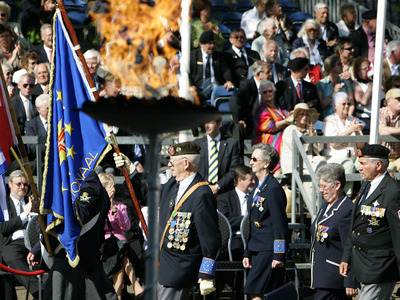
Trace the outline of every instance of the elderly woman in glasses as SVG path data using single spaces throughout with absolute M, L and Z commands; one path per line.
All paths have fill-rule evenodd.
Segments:
M 344 192 L 344 186 L 346 181 L 344 168 L 340 165 L 335 163 L 330 163 L 319 168 L 317 172 L 317 176 L 319 183 L 319 190 L 322 194 L 325 201 L 321 206 L 319 211 L 311 227 L 312 244 L 311 249 L 311 268 L 312 273 L 311 282 L 311 287 L 318 289 L 314 299 L 319 300 L 325 299 L 340 300 L 346 300 L 357 295 L 357 286 L 355 281 L 351 279 L 351 276 L 343 277 L 339 274 L 339 266 L 349 230 L 351 219 L 351 213 L 353 204 L 351 200 Z
M 284 261 L 287 247 L 287 238 L 288 230 L 287 217 L 285 212 L 286 204 L 286 196 L 279 182 L 270 173 L 275 167 L 279 160 L 279 155 L 277 151 L 269 145 L 263 144 L 258 144 L 253 146 L 250 164 L 256 180 L 252 196 L 247 203 L 250 225 L 250 231 L 244 255 L 243 266 L 250 269 L 248 275 L 244 291 L 253 300 L 259 300 L 264 299 L 264 294 L 277 288 L 283 284 L 284 276 Z
M 11 99 L 14 95 L 16 84 L 12 82 L 13 73 L 13 69 L 11 65 L 8 63 L 2 63 L 1 65 L 4 76 L 5 79 L 8 92 L 9 92 L 10 97 Z
M 321 28 L 317 21 L 313 19 L 307 19 L 302 26 L 298 33 L 298 38 L 294 40 L 292 46 L 293 50 L 301 47 L 305 47 L 309 52 L 310 64 L 322 66 L 325 59 L 331 54 L 328 49 L 326 43 L 322 38 L 322 33 Z
M 260 83 L 259 90 L 261 94 L 261 101 L 262 101 L 257 110 L 254 117 L 254 131 L 253 144 L 263 143 L 268 144 L 275 148 L 280 154 L 282 142 L 282 135 L 283 131 L 287 126 L 285 119 L 289 116 L 289 112 L 285 109 L 278 106 L 275 102 L 275 97 L 276 89 L 274 83 L 267 80 Z
M 11 29 L 9 25 L 0 24 L 0 62 L 5 63 L 3 62 L 8 62 L 13 68 L 15 70 L 20 68 L 20 64 L 21 56 L 24 52 L 19 41 L 15 43 L 12 37 L 12 33 Z
M 332 98 L 332 102 L 335 112 L 324 119 L 323 127 L 322 130 L 325 136 L 349 136 L 362 135 L 362 131 L 365 125 L 364 123 L 359 122 L 358 118 L 349 116 L 350 99 L 347 93 L 341 91 L 333 93 Z M 355 154 L 356 150 L 364 146 L 364 143 L 351 143 L 348 142 L 344 143 L 331 143 L 327 145 L 326 155 L 328 163 L 340 163 L 344 168 L 346 174 L 354 173 L 356 169 L 355 168 L 354 163 L 356 159 Z M 347 182 L 344 188 L 347 195 L 352 195 L 352 190 L 353 182 Z

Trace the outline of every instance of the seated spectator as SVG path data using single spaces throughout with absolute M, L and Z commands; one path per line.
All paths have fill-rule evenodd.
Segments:
M 343 72 L 342 64 L 338 55 L 334 55 L 327 58 L 324 63 L 324 73 L 325 77 L 316 83 L 317 90 L 318 96 L 321 102 L 321 109 L 322 107 L 321 118 L 323 119 L 327 116 L 332 114 L 334 110 L 332 103 L 332 94 L 341 91 L 346 92 L 349 96 L 350 105 L 348 114 L 353 116 L 355 107 L 354 104 L 354 95 L 352 83 L 348 80 L 344 80 L 338 76 Z
M 12 66 L 8 63 L 2 63 L 1 65 L 7 88 L 9 94 L 11 99 L 13 97 L 15 92 L 16 92 L 16 84 L 12 82 L 13 70 Z
M 354 47 L 353 47 L 351 39 L 347 37 L 341 37 L 337 39 L 334 49 L 335 49 L 335 55 L 339 55 L 341 63 L 342 63 L 343 72 L 339 75 L 341 79 L 345 80 L 349 80 L 352 81 L 352 77 L 351 73 L 354 54 Z
M 383 83 L 384 87 L 384 91 L 386 92 L 393 88 L 400 88 L 400 75 L 395 75 L 397 76 L 391 76 Z
M 232 132 L 232 137 L 238 141 L 241 159 L 243 158 L 244 152 L 244 139 L 251 136 L 253 132 L 253 118 L 256 110 L 261 102 L 261 97 L 259 90 L 260 83 L 271 78 L 271 72 L 267 63 L 259 60 L 253 64 L 252 69 L 253 77 L 249 79 L 242 81 L 239 88 L 230 98 L 229 105 L 231 112 L 233 121 Z
M 10 192 L 6 200 L 6 207 L 1 207 L 4 216 L 4 220 L 0 222 L 0 231 L 2 254 L 1 261 L 6 265 L 17 270 L 29 272 L 30 270 L 27 261 L 27 256 L 29 252 L 24 243 L 24 229 L 32 213 L 37 213 L 39 209 L 39 201 L 32 197 L 27 198 L 28 188 L 28 181 L 24 174 L 21 170 L 15 170 L 9 175 L 8 184 Z M 11 275 L 17 280 L 16 285 L 21 284 L 25 287 L 34 298 L 38 298 L 38 282 L 35 277 L 16 275 Z M 6 299 L 12 299 L 7 296 Z
M 331 55 L 327 47 L 326 42 L 322 38 L 322 33 L 321 28 L 317 21 L 311 19 L 307 19 L 303 24 L 301 28 L 298 33 L 298 38 L 293 41 L 293 49 L 301 47 L 305 47 L 309 52 L 310 64 L 322 66 L 325 59 Z
M 273 40 L 277 43 L 278 47 L 278 56 L 276 61 L 280 64 L 286 66 L 288 62 L 287 53 L 282 38 L 277 34 L 277 28 L 274 20 L 270 18 L 266 18 L 258 24 L 257 28 L 257 32 L 258 32 L 260 36 L 253 40 L 251 45 L 251 49 L 259 54 L 263 61 L 262 49 L 264 44 L 266 40 Z
M 260 143 L 268 144 L 276 149 L 280 155 L 282 143 L 282 137 L 283 131 L 287 126 L 285 119 L 289 116 L 289 112 L 284 108 L 275 104 L 275 95 L 276 89 L 274 84 L 270 81 L 263 81 L 260 85 L 260 92 L 262 101 L 256 112 L 254 119 L 254 126 L 253 145 Z
M 200 0 L 196 2 L 194 7 L 194 11 L 192 20 L 190 21 L 191 29 L 191 45 L 192 49 L 200 47 L 200 37 L 203 32 L 208 30 L 212 30 L 215 35 L 215 45 L 217 51 L 221 51 L 225 40 L 219 28 L 219 22 L 216 20 L 211 18 L 211 12 L 212 8 L 210 0 Z
M 2 1 L 0 1 L 0 24 L 7 25 L 9 25 L 11 29 L 12 33 L 12 37 L 14 41 L 20 41 L 21 43 L 21 47 L 26 50 L 30 48 L 30 41 L 23 36 L 22 32 L 21 27 L 19 23 L 13 22 L 7 22 L 10 18 L 11 8 L 6 2 Z
M 326 43 L 328 49 L 333 49 L 333 47 L 336 42 L 336 40 L 339 36 L 338 28 L 337 27 L 333 22 L 329 21 L 329 8 L 327 4 L 323 3 L 317 3 L 314 7 L 314 15 L 315 19 L 318 23 L 320 25 L 322 34 L 322 38 Z
M 55 8 L 55 1 L 51 0 L 22 0 L 20 6 L 20 11 L 18 17 L 18 22 L 21 26 L 24 36 L 27 36 L 28 29 L 41 27 L 41 24 L 47 23 L 51 23 Z
M 130 281 L 133 287 L 135 298 L 142 293 L 144 289 L 137 280 L 134 267 L 129 256 L 130 253 L 128 243 L 126 239 L 124 231 L 130 229 L 131 225 L 127 212 L 127 207 L 123 204 L 114 200 L 115 192 L 115 182 L 113 176 L 109 174 L 101 173 L 97 176 L 99 176 L 100 181 L 107 192 L 110 199 L 110 206 L 105 227 L 105 239 L 106 239 L 113 235 L 117 237 L 119 250 L 117 254 L 107 259 L 103 264 L 105 273 L 109 279 L 113 281 L 115 291 L 119 300 L 122 300 L 122 291 L 125 274 L 128 275 Z
M 90 76 L 91 76 L 95 84 L 98 91 L 101 91 L 103 87 L 104 82 L 105 72 L 101 67 L 100 69 L 100 52 L 96 50 L 92 49 L 86 51 L 83 55 L 85 59 L 85 61 L 88 67 Z
M 400 41 L 392 41 L 387 44 L 386 49 L 386 58 L 383 62 L 382 79 L 383 83 L 388 77 L 395 75 L 400 75 Z
M 42 63 L 51 63 L 52 61 L 52 44 L 53 40 L 52 31 L 52 26 L 49 24 L 43 24 L 40 29 L 40 35 L 43 42 L 43 43 L 38 46 L 34 49 L 32 50 L 37 53 L 39 57 L 39 61 Z
M 385 107 L 380 108 L 379 121 L 379 135 L 400 135 L 400 88 L 393 88 L 388 91 L 385 98 Z M 388 170 L 395 172 L 400 172 L 400 144 L 397 142 L 383 142 L 382 144 L 390 150 L 389 157 L 389 162 Z
M 20 64 L 21 56 L 24 52 L 19 41 L 15 42 L 12 38 L 12 33 L 11 29 L 9 25 L 0 24 L 0 63 L 8 63 L 12 66 L 14 70 L 20 69 Z
M 317 90 L 315 85 L 304 80 L 308 74 L 309 70 L 309 61 L 307 58 L 299 57 L 289 61 L 288 68 L 291 72 L 291 76 L 283 79 L 276 84 L 276 101 L 280 106 L 284 108 L 288 111 L 293 111 L 295 104 L 302 102 L 307 103 L 310 107 L 314 107 L 319 113 L 320 109 L 320 102 L 318 98 Z
M 189 76 L 190 85 L 195 92 L 196 90 L 201 102 L 203 102 L 210 98 L 212 92 L 216 86 L 223 85 L 228 90 L 235 87 L 234 86 L 231 80 L 231 74 L 229 68 L 225 66 L 224 61 L 220 52 L 216 51 L 215 46 L 215 33 L 211 30 L 203 32 L 200 38 L 200 48 L 192 50 L 190 55 Z
M 238 145 L 235 139 L 222 136 L 220 130 L 222 123 L 221 119 L 216 120 L 205 123 L 205 127 L 206 135 L 199 139 L 193 141 L 200 146 L 200 160 L 198 164 L 198 172 L 204 179 L 210 183 L 210 187 L 214 195 L 226 192 L 233 188 L 233 178 L 235 169 L 241 162 Z
M 49 92 L 50 72 L 50 64 L 48 63 L 40 63 L 35 66 L 34 71 L 35 76 L 36 80 L 37 83 L 33 92 L 33 95 L 48 94 Z
M 20 65 L 21 63 L 21 69 L 17 71 L 14 72 L 13 77 L 13 82 L 17 84 L 18 84 L 20 80 L 22 75 L 27 73 L 34 74 L 34 69 L 37 64 L 39 59 L 38 55 L 34 52 L 27 52 L 22 55 Z
M 350 136 L 361 135 L 365 124 L 359 123 L 358 119 L 348 115 L 350 104 L 349 97 L 347 93 L 341 91 L 333 93 L 332 98 L 332 102 L 335 112 L 325 118 L 322 130 L 325 136 Z M 363 147 L 364 143 L 347 143 L 331 143 L 327 145 L 326 157 L 328 163 L 337 163 L 343 166 L 347 175 L 353 173 L 357 170 L 354 165 L 356 158 L 355 154 L 357 149 Z M 344 189 L 347 195 L 351 195 L 352 193 L 353 182 L 347 182 Z
M 233 46 L 227 50 L 223 53 L 225 62 L 231 73 L 232 81 L 235 86 L 239 86 L 240 81 L 246 79 L 248 75 L 248 69 L 252 66 L 255 61 L 260 59 L 258 53 L 250 49 L 245 49 L 246 37 L 243 29 L 233 29 L 230 35 L 229 41 Z
M 243 13 L 241 20 L 240 28 L 244 30 L 246 38 L 250 41 L 251 41 L 256 38 L 257 34 L 257 28 L 259 23 L 267 17 L 265 10 L 265 7 L 267 0 L 253 0 L 254 6 L 253 8 Z
M 289 18 L 285 15 L 282 14 L 282 8 L 278 0 L 268 0 L 265 6 L 265 8 L 268 18 L 272 18 L 275 22 L 277 29 L 277 35 L 280 36 L 285 45 L 285 49 L 288 53 L 293 48 L 290 46 L 293 34 Z
M 315 65 L 309 64 L 309 71 L 307 75 L 304 79 L 304 80 L 313 84 L 315 84 L 322 78 L 322 73 L 321 68 L 319 65 Z M 292 60 L 299 57 L 308 59 L 309 61 L 309 54 L 308 50 L 304 47 L 300 47 L 295 49 L 290 53 L 290 60 Z
M 272 80 L 275 84 L 279 81 L 287 77 L 288 75 L 287 68 L 282 65 L 276 62 L 278 54 L 278 47 L 277 43 L 273 40 L 266 40 L 263 46 L 262 50 L 262 54 L 264 59 L 269 65 L 269 67 L 272 73 Z
M 357 12 L 356 8 L 354 4 L 350 2 L 344 2 L 340 7 L 339 12 L 339 16 L 340 20 L 336 25 L 339 31 L 339 37 L 346 37 L 350 35 L 350 33 L 351 33 L 359 28 L 359 24 L 356 24 L 357 18 Z

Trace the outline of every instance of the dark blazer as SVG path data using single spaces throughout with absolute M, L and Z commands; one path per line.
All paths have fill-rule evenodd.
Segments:
M 368 58 L 368 49 L 369 51 L 368 43 L 368 39 L 366 34 L 362 26 L 360 26 L 357 30 L 353 31 L 348 37 L 352 40 L 352 44 L 354 48 L 354 58 L 362 56 Z M 386 29 L 385 32 L 385 43 L 391 41 L 391 38 L 389 33 Z
M 276 70 L 277 76 L 278 81 L 282 80 L 288 76 L 289 76 L 289 72 L 288 72 L 287 68 L 282 65 L 278 63 L 275 63 L 274 65 Z M 273 76 L 272 80 L 275 84 L 278 82 L 274 82 L 274 78 Z
M 351 219 L 350 231 L 342 258 L 342 261 L 349 263 L 354 276 L 357 281 L 365 284 L 390 282 L 399 280 L 400 258 L 400 224 L 399 220 L 400 206 L 400 184 L 391 178 L 387 172 L 384 178 L 375 190 L 361 205 L 357 210 L 357 205 L 364 192 L 367 182 L 362 185 L 359 195 L 354 204 Z M 374 217 L 370 214 L 364 213 L 372 211 L 374 207 L 380 209 L 380 214 Z
M 235 86 L 239 86 L 240 81 L 247 79 L 248 69 L 256 60 L 260 60 L 260 56 L 257 52 L 250 49 L 244 48 L 247 56 L 248 64 L 247 66 L 242 59 L 238 57 L 235 51 L 231 48 L 222 53 L 226 64 L 231 71 L 232 77 L 232 81 Z
M 220 187 L 219 193 L 225 192 L 233 188 L 233 183 L 234 171 L 241 162 L 238 145 L 236 140 L 232 138 L 225 138 L 221 136 L 221 137 L 218 155 L 218 180 L 217 182 Z M 193 141 L 201 147 L 200 154 L 200 159 L 198 167 L 198 172 L 207 182 L 208 178 L 209 165 L 208 162 L 209 155 L 208 150 L 207 138 L 205 135 L 203 138 L 197 139 Z
M 261 186 L 259 192 L 256 194 L 254 189 L 252 197 L 248 202 L 248 209 L 250 220 L 250 231 L 246 247 L 244 257 L 250 257 L 250 252 L 269 251 L 273 252 L 273 260 L 284 261 L 287 249 L 288 222 L 285 210 L 287 201 L 286 196 L 279 182 L 275 179 L 273 175 L 269 174 L 264 182 Z M 259 207 L 253 206 L 253 200 L 258 196 L 264 198 L 261 212 Z M 285 250 L 281 247 L 282 251 L 274 251 L 274 247 L 279 245 L 284 246 Z M 256 180 L 255 187 L 256 187 L 260 184 L 257 178 L 254 179 Z M 256 228 L 256 222 L 260 223 L 260 228 Z
M 26 116 L 24 105 L 21 98 L 19 94 L 18 94 L 12 98 L 12 103 L 15 113 L 20 130 L 22 136 L 25 132 Z M 31 101 L 31 108 L 32 118 L 38 115 L 38 112 L 35 106 L 35 102 L 36 96 L 32 94 Z
M 42 44 L 32 50 L 37 53 L 39 57 L 39 63 L 49 63 L 49 58 L 48 60 L 47 54 L 44 48 L 43 44 Z
M 45 137 L 47 136 L 47 132 L 40 118 L 40 116 L 36 116 L 31 120 L 26 122 L 25 129 L 25 135 L 28 136 L 38 136 Z M 30 160 L 34 160 L 36 157 L 36 145 L 34 144 L 29 144 L 27 145 L 28 155 Z M 43 156 L 45 152 L 45 149 L 43 149 L 43 154 L 42 152 Z
M 320 44 L 319 43 L 318 50 L 319 51 L 322 61 L 324 62 L 326 58 L 327 58 L 333 54 L 328 48 L 325 41 L 322 38 L 318 40 Z M 293 41 L 292 48 L 293 50 L 296 49 L 300 47 L 307 47 L 305 43 L 304 45 L 303 39 L 300 37 Z
M 226 216 L 231 226 L 233 233 L 240 230 L 240 224 L 242 220 L 243 216 L 241 214 L 241 209 L 238 195 L 235 189 L 234 189 L 222 194 L 218 198 L 217 205 L 218 209 L 222 214 Z
M 35 86 L 34 90 L 32 94 L 36 96 L 36 97 L 42 94 L 43 94 L 43 90 L 40 84 L 38 82 Z
M 350 227 L 351 217 L 351 212 L 353 204 L 351 200 L 343 193 L 324 216 L 324 214 L 328 205 L 327 201 L 322 204 L 317 216 L 310 229 L 312 238 L 311 253 L 312 283 L 312 288 L 341 289 L 347 287 L 356 288 L 357 286 L 351 276 L 343 277 L 339 274 L 339 266 Z M 328 236 L 322 241 L 316 241 L 316 233 L 319 225 L 331 228 L 327 232 Z
M 327 21 L 327 37 L 328 41 L 330 41 L 338 38 L 339 36 L 339 32 L 338 28 L 335 23 L 331 22 L 332 21 Z
M 300 102 L 297 94 L 296 89 L 290 76 L 280 81 L 276 85 L 276 89 L 277 89 L 275 97 L 276 102 L 279 106 L 283 107 L 289 111 L 293 110 L 295 105 Z M 320 101 L 317 94 L 317 90 L 315 85 L 303 80 L 302 83 L 302 89 L 303 101 L 311 107 L 315 107 L 319 113 L 320 111 Z
M 162 248 L 160 252 L 159 275 L 159 284 L 174 288 L 181 288 L 194 286 L 197 282 L 198 278 L 207 279 L 212 279 L 213 275 L 199 271 L 203 258 L 216 259 L 221 245 L 221 238 L 218 227 L 218 220 L 216 200 L 209 187 L 205 185 L 199 187 L 187 198 L 178 211 L 184 213 L 191 213 L 188 237 L 185 249 L 183 250 L 168 247 L 169 240 L 168 236 L 172 234 L 167 233 L 162 243 Z M 176 180 L 172 177 L 164 186 L 161 196 L 160 207 L 160 233 L 162 234 L 175 205 L 170 205 L 176 186 Z M 197 173 L 188 189 L 198 182 L 204 181 L 202 177 Z

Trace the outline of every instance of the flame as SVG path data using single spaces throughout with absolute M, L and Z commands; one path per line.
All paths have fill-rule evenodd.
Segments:
M 109 12 L 104 14 L 92 14 L 98 30 L 105 41 L 101 51 L 103 63 L 108 71 L 121 79 L 122 85 L 131 88 L 133 94 L 145 97 L 154 96 L 157 92 L 161 94 L 165 93 L 165 88 L 175 85 L 177 81 L 173 73 L 168 71 L 168 63 L 177 51 L 167 44 L 160 51 L 158 43 L 168 31 L 175 31 L 179 28 L 178 21 L 181 11 L 180 0 L 163 0 L 155 1 L 154 6 L 144 3 L 138 0 L 109 0 Z

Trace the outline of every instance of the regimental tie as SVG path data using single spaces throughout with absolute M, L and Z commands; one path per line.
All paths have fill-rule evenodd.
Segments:
M 218 180 L 218 158 L 217 141 L 214 139 L 212 139 L 211 142 L 211 149 L 209 163 L 209 171 L 208 180 L 211 184 L 215 184 Z
M 203 94 L 205 94 L 207 96 L 211 96 L 211 91 L 212 86 L 211 77 L 211 60 L 210 56 L 207 56 L 206 59 L 205 76 L 203 84 Z
M 299 81 L 296 87 L 297 96 L 298 96 L 300 102 L 304 102 L 302 98 L 301 85 L 301 84 Z

